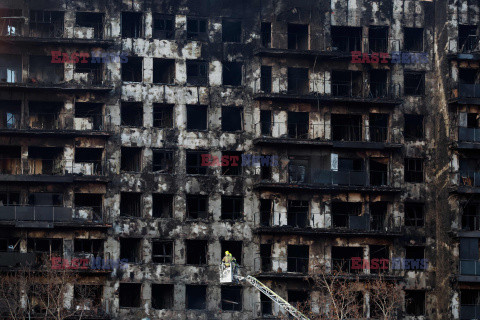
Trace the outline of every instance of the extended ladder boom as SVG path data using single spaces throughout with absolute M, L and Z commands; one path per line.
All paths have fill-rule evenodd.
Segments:
M 254 277 L 250 276 L 244 277 L 238 276 L 234 276 L 239 280 L 244 280 L 248 282 L 253 286 L 264 294 L 280 306 L 297 319 L 304 320 L 311 320 L 308 318 L 295 308 L 289 303 L 261 282 Z

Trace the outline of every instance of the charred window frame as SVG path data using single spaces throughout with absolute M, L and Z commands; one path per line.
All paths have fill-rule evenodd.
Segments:
M 202 166 L 202 159 L 201 155 L 203 154 L 207 154 L 209 152 L 205 151 L 188 151 L 187 149 L 186 156 L 186 173 L 189 174 L 197 174 L 206 175 L 207 173 L 207 166 Z
M 404 114 L 404 136 L 405 140 L 423 140 L 424 138 L 424 115 Z
M 287 225 L 300 228 L 304 228 L 308 226 L 309 214 L 309 202 L 300 200 L 288 200 L 287 219 Z
M 174 31 L 175 21 L 175 15 L 169 15 L 154 13 L 153 22 L 153 38 L 158 39 L 164 39 L 169 40 L 174 39 L 175 35 L 175 29 Z
M 121 66 L 122 77 L 122 81 L 127 82 L 142 82 L 143 80 L 143 58 L 139 57 L 128 57 L 128 61 L 126 63 L 122 63 Z
M 310 308 L 309 303 L 310 297 L 310 293 L 309 291 L 301 290 L 288 290 L 287 292 L 288 298 L 288 302 L 295 307 L 309 311 Z
M 20 203 L 20 192 L 12 192 L 9 191 L 5 192 L 0 192 L 0 206 L 12 206 L 19 205 Z
M 272 67 L 270 66 L 261 66 L 261 71 L 260 86 L 260 90 L 265 93 L 271 93 L 272 91 Z
M 186 246 L 186 265 L 207 265 L 208 259 L 208 240 L 186 240 L 185 244 Z
M 425 308 L 426 310 L 425 301 L 425 291 L 423 290 L 405 290 L 405 295 L 406 311 L 406 315 L 421 316 L 425 315 Z
M 229 251 L 236 260 L 236 261 L 238 265 L 242 265 L 243 251 L 243 242 L 241 241 L 220 240 L 221 248 L 220 255 L 221 253 L 222 256 L 225 251 Z
M 331 31 L 332 51 L 348 52 L 349 53 L 352 51 L 362 51 L 362 29 L 363 28 L 359 27 L 332 26 L 331 27 Z
M 272 124 L 273 126 L 272 119 L 272 111 L 270 110 L 260 110 L 260 118 L 261 134 L 264 136 L 271 136 L 272 134 Z
M 153 58 L 153 83 L 158 84 L 175 84 L 175 59 L 167 59 Z
M 235 106 L 223 106 L 222 109 L 222 131 L 227 132 L 239 132 L 243 130 L 243 108 Z
M 2 8 L 0 11 L 0 18 L 1 16 L 0 22 L 3 26 L 0 26 L 0 36 L 21 36 L 24 23 L 24 19 L 22 9 L 10 9 Z
M 242 286 L 221 286 L 221 297 L 222 303 L 221 305 L 222 311 L 242 311 Z
M 125 217 L 142 217 L 142 204 L 141 193 L 133 192 L 122 192 L 120 196 L 120 216 Z
M 174 308 L 174 284 L 152 284 L 152 297 L 151 295 L 152 303 L 152 308 L 155 309 L 166 309 L 166 310 Z
M 208 73 L 209 67 L 208 62 L 204 61 L 194 60 L 187 60 L 186 64 L 187 72 L 187 84 L 189 85 L 204 86 L 208 85 Z
M 309 85 L 309 68 L 295 68 L 289 67 L 287 77 L 288 86 L 287 90 L 288 94 L 299 95 L 303 95 L 307 94 L 310 90 Z
M 420 183 L 424 182 L 424 163 L 423 159 L 419 158 L 405 158 L 405 182 L 416 183 Z
M 83 84 L 96 85 L 101 84 L 103 80 L 104 76 L 104 63 L 92 63 L 90 60 L 85 63 L 76 63 L 74 72 L 79 75 L 79 82 Z
M 222 165 L 222 175 L 237 176 L 242 174 L 242 152 L 232 151 L 226 151 L 222 152 L 222 160 L 224 159 L 228 159 L 228 165 L 223 165 L 223 162 Z
M 78 27 L 89 28 L 93 28 L 94 32 L 94 38 L 99 39 L 103 39 L 104 19 L 104 13 L 90 12 L 76 12 L 76 22 L 75 26 Z
M 138 238 L 120 238 L 120 259 L 125 259 L 130 263 L 138 263 L 142 260 L 141 259 L 142 239 Z
M 120 168 L 122 172 L 140 172 L 142 169 L 142 148 L 136 147 L 121 147 L 121 166 Z
M 173 173 L 174 163 L 174 154 L 172 150 L 158 149 L 152 149 L 152 171 L 155 172 L 167 173 L 169 174 Z
M 309 24 L 300 24 L 288 23 L 288 49 L 293 50 L 309 50 Z
M 239 196 L 222 196 L 221 201 L 221 220 L 241 220 L 243 217 L 243 197 Z
M 19 252 L 20 248 L 19 243 L 20 242 L 19 239 L 10 237 L 8 238 L 0 238 L 0 252 Z
M 40 238 L 27 238 L 27 252 L 42 253 L 49 254 L 53 254 L 56 256 L 63 256 L 63 239 L 61 238 L 50 239 Z
M 162 218 L 167 219 L 173 217 L 174 200 L 174 196 L 171 194 L 152 193 L 152 218 Z
M 242 40 L 242 22 L 237 20 L 222 19 L 222 42 L 227 42 L 240 43 Z
M 243 63 L 241 62 L 232 62 L 224 61 L 222 64 L 223 70 L 222 68 L 222 73 L 223 85 L 234 86 L 241 86 L 242 84 L 242 73 Z
M 31 37 L 54 38 L 59 38 L 63 37 L 64 31 L 64 11 L 52 11 L 34 10 L 30 10 L 30 18 L 29 22 L 30 34 Z
M 165 129 L 168 129 L 173 128 L 174 109 L 174 105 L 170 104 L 162 104 L 154 103 L 153 106 L 153 127 Z
M 459 52 L 467 53 L 474 51 L 478 49 L 479 41 L 477 34 L 477 25 L 458 25 Z
M 93 254 L 97 256 L 98 256 L 104 253 L 103 252 L 104 240 L 100 239 L 74 239 L 74 252 L 77 253 L 82 253 Z
M 189 17 L 191 18 L 187 18 L 187 39 L 192 40 L 206 41 L 208 39 L 207 28 L 207 19 L 203 18 L 195 18 Z
M 405 95 L 420 96 L 426 95 L 425 94 L 425 73 L 423 72 L 419 72 L 405 71 L 404 76 L 404 91 Z
M 288 111 L 288 116 L 287 123 L 288 125 L 287 130 L 288 134 L 288 138 L 299 139 L 308 139 L 309 133 L 309 112 L 296 112 Z
M 466 205 L 462 205 L 461 207 L 463 207 L 462 214 L 462 230 L 469 231 L 480 231 L 480 203 L 476 202 L 472 202 L 468 201 L 470 202 Z
M 406 246 L 405 257 L 407 259 L 411 259 L 415 260 L 424 259 L 425 257 L 425 246 Z
M 423 52 L 424 50 L 424 29 L 422 28 L 404 28 L 404 51 L 413 52 Z
M 208 196 L 198 195 L 187 195 L 186 199 L 187 205 L 187 219 L 208 219 Z
M 39 193 L 32 193 L 28 195 L 28 204 L 31 206 L 59 206 L 57 207 L 63 206 L 63 193 L 37 192 Z
M 288 245 L 287 250 L 287 268 L 288 272 L 294 272 L 307 273 L 309 268 L 309 245 Z
M 208 127 L 208 106 L 200 105 L 187 105 L 187 131 L 207 131 Z
M 207 287 L 206 285 L 186 285 L 186 309 L 189 310 L 204 310 L 206 309 Z
M 404 204 L 405 218 L 405 226 L 410 227 L 424 227 L 425 219 L 424 207 L 424 203 L 405 202 Z
M 143 27 L 143 16 L 142 12 L 121 12 L 121 24 L 122 38 L 139 38 L 143 37 L 144 32 Z
M 141 305 L 141 301 L 142 283 L 120 283 L 119 290 L 119 308 L 139 308 Z
M 261 43 L 262 47 L 267 48 L 271 48 L 272 42 L 272 36 L 271 23 L 269 22 L 262 22 L 261 25 L 261 31 L 260 29 L 261 35 Z
M 369 26 L 368 33 L 368 38 L 370 53 L 375 52 L 387 52 L 388 50 L 388 26 Z
M 5 83 L 22 83 L 22 58 L 20 55 L 6 54 L 0 54 L 0 82 Z M 46 62 L 46 58 L 39 58 L 42 59 Z
M 153 239 L 152 242 L 152 262 L 159 264 L 174 264 L 174 240 L 165 240 Z
M 75 307 L 78 309 L 90 310 L 101 307 L 103 291 L 103 285 L 84 285 L 74 284 L 74 294 L 73 298 Z
M 121 102 L 121 126 L 142 127 L 143 125 L 143 104 L 140 102 Z

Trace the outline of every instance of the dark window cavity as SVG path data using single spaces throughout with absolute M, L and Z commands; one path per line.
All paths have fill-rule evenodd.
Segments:
M 173 214 L 173 195 L 165 194 L 153 193 L 152 196 L 152 216 L 155 218 L 172 218 Z
M 288 272 L 295 272 L 306 273 L 308 272 L 309 258 L 309 246 L 305 245 L 288 245 L 287 250 L 287 268 Z
M 200 174 L 205 175 L 207 172 L 207 166 L 202 166 L 202 160 L 201 156 L 202 154 L 206 154 L 209 152 L 205 151 L 187 151 L 186 156 L 186 173 L 189 174 Z
M 120 241 L 120 259 L 125 259 L 129 262 L 132 263 L 136 263 L 140 262 L 141 258 L 141 247 L 142 249 L 141 241 L 143 240 L 136 238 L 121 238 Z
M 170 104 L 164 104 L 154 103 L 153 106 L 153 127 L 160 128 L 173 128 L 173 122 L 174 106 Z
M 405 158 L 405 182 L 418 183 L 420 183 L 424 181 L 424 164 L 423 159 L 417 158 Z
M 141 283 L 120 283 L 119 290 L 119 306 L 122 308 L 139 308 L 141 303 L 141 287 L 142 287 Z
M 425 94 L 425 73 L 421 72 L 405 72 L 404 75 L 404 91 L 405 95 L 416 95 L 420 96 Z
M 272 114 L 271 110 L 261 110 L 260 113 L 260 126 L 261 134 L 265 136 L 271 136 L 272 132 Z
M 221 253 L 222 257 L 225 251 L 229 251 L 236 260 L 237 264 L 241 265 L 242 263 L 242 250 L 243 242 L 241 241 L 221 241 Z
M 309 93 L 309 87 L 308 68 L 288 68 L 288 93 L 290 94 L 301 95 Z
M 129 217 L 141 217 L 141 193 L 131 192 L 122 192 L 121 194 L 120 207 L 120 216 Z
M 208 62 L 202 61 L 191 60 L 187 60 L 186 64 L 187 72 L 187 84 L 191 85 L 202 86 L 206 86 L 208 83 Z
M 186 258 L 187 256 L 186 263 L 188 265 L 207 265 L 208 242 L 205 240 L 186 240 Z
M 152 243 L 152 259 L 153 263 L 166 264 L 172 264 L 173 262 L 173 251 L 174 253 L 173 246 L 173 241 L 169 240 L 153 240 Z
M 298 139 L 308 139 L 309 125 L 309 112 L 294 112 L 288 111 L 288 137 Z
M 388 27 L 378 26 L 370 26 L 368 32 L 368 37 L 370 53 L 374 52 L 378 53 L 383 52 L 388 52 Z
M 207 123 L 208 107 L 201 105 L 187 105 L 187 130 L 192 131 L 203 131 L 207 130 Z
M 271 23 L 269 22 L 262 22 L 261 25 L 261 45 L 266 48 L 270 48 L 271 46 Z
M 207 20 L 202 18 L 187 18 L 187 39 L 204 41 L 208 39 L 207 30 Z
M 309 46 L 309 42 L 308 25 L 298 24 L 294 24 L 288 23 L 288 49 L 304 50 L 308 50 Z
M 240 86 L 242 83 L 242 68 L 243 64 L 240 62 L 223 62 L 223 85 Z
M 243 124 L 243 107 L 227 106 L 223 106 L 222 109 L 222 131 L 229 132 L 241 131 L 243 128 L 242 124 Z
M 241 311 L 242 309 L 242 287 L 238 286 L 222 286 L 221 288 L 222 310 L 225 311 Z
M 222 22 L 222 42 L 241 42 L 242 27 L 241 22 L 242 21 L 237 21 L 225 20 L 225 18 Z
M 142 167 L 141 165 L 142 155 L 142 148 L 136 147 L 122 147 L 121 150 L 121 171 L 130 172 L 140 172 Z
M 138 38 L 143 36 L 143 29 L 142 12 L 122 12 L 121 20 L 122 30 L 122 38 Z
M 404 136 L 405 140 L 422 140 L 424 137 L 424 115 L 404 114 L 405 123 L 404 124 Z
M 206 309 L 206 292 L 207 286 L 205 285 L 186 285 L 186 309 L 189 310 L 202 310 Z
M 166 84 L 174 84 L 175 80 L 175 59 L 165 59 L 153 58 L 153 83 Z
M 124 126 L 143 127 L 143 104 L 140 102 L 121 102 L 121 124 Z
M 208 198 L 207 196 L 199 195 L 187 195 L 186 199 L 187 203 L 187 218 L 190 219 L 208 219 Z
M 424 204 L 420 203 L 413 203 L 407 202 L 404 204 L 405 216 L 405 226 L 414 227 L 423 227 L 424 225 Z
M 295 227 L 304 228 L 308 226 L 309 205 L 308 201 L 294 200 L 288 200 L 287 219 L 287 225 Z
M 424 28 L 404 28 L 404 51 L 415 52 L 423 52 L 424 50 L 423 29 Z
M 267 93 L 271 93 L 272 89 L 272 67 L 270 66 L 261 66 L 260 91 Z
M 152 284 L 152 309 L 172 309 L 174 306 L 174 284 Z
M 425 313 L 425 291 L 421 290 L 405 290 L 405 294 L 406 312 L 407 315 L 419 316 L 423 316 Z
M 173 157 L 173 151 L 158 149 L 152 149 L 153 156 L 152 163 L 152 171 L 155 172 L 168 173 L 172 173 L 173 171 L 174 166 Z
M 174 24 L 175 20 L 173 15 L 166 15 L 155 13 L 153 19 L 153 38 L 158 39 L 165 39 L 170 40 L 174 38 L 175 34 L 174 28 Z
M 139 57 L 128 57 L 128 61 L 126 63 L 122 63 L 121 66 L 122 77 L 122 81 L 129 82 L 142 82 L 143 78 L 143 58 Z
M 238 220 L 243 218 L 243 197 L 233 196 L 222 196 L 221 201 L 221 220 Z
M 350 53 L 352 51 L 362 51 L 362 27 L 351 27 L 335 26 L 331 26 L 332 50 L 337 51 L 346 52 Z
M 103 31 L 104 25 L 103 27 L 104 13 L 86 12 L 76 12 L 76 26 L 88 28 L 92 28 L 94 32 L 94 38 L 101 39 L 103 38 Z

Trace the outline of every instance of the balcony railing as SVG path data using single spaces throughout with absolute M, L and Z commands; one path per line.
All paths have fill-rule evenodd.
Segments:
M 480 38 L 476 35 L 468 35 L 467 37 L 463 37 L 458 39 L 450 39 L 449 42 L 449 51 L 452 53 L 472 53 L 480 51 Z
M 478 128 L 458 127 L 458 141 L 475 142 L 480 142 L 480 128 L 479 128 Z
M 462 171 L 457 174 L 458 180 L 457 179 L 458 183 L 459 186 L 472 187 L 480 187 L 480 172 L 474 171 Z
M 0 206 L 0 220 L 5 221 L 28 221 L 67 222 L 72 221 L 72 208 L 56 206 L 40 206 L 18 205 L 13 206 Z
M 457 87 L 452 89 L 451 96 L 453 98 L 480 98 L 480 84 L 463 84 L 461 83 L 457 85 Z
M 6 121 L 0 123 L 0 129 L 23 129 L 21 128 L 39 130 L 66 130 L 89 131 L 108 131 L 111 127 L 111 115 L 95 114 L 91 114 L 83 116 L 78 116 L 73 119 L 73 127 L 65 123 L 67 118 L 69 115 L 65 113 L 38 113 L 30 112 L 30 115 L 25 126 L 22 126 L 21 118 L 20 114 L 8 113 Z M 64 121 L 60 120 L 64 117 Z
M 472 305 L 462 304 L 460 307 L 460 319 L 463 320 L 480 319 L 480 305 Z
M 296 123 L 274 122 L 260 122 L 255 124 L 256 128 L 256 132 L 262 136 L 281 138 L 298 139 L 311 139 L 323 141 L 376 142 L 400 142 L 401 136 L 400 130 L 396 128 L 392 128 L 376 126 L 364 126 L 346 125 L 326 123 Z
M 7 252 L 0 252 L 0 267 L 8 267 L 10 268 L 23 266 L 34 265 L 36 260 L 36 254 L 34 253 Z
M 384 171 L 344 171 L 326 170 L 314 169 L 311 174 L 290 174 L 288 181 L 291 184 L 307 184 L 331 186 L 335 185 L 342 186 L 388 186 L 391 184 L 388 178 L 388 172 Z
M 305 257 L 257 257 L 254 261 L 254 270 L 259 270 L 263 272 L 279 272 L 302 273 L 304 274 L 309 273 L 309 267 L 313 266 L 313 261 L 315 260 Z
M 462 214 L 462 221 L 461 230 L 466 231 L 480 231 L 480 217 L 479 215 L 465 214 L 466 213 Z
M 480 261 L 478 260 L 467 260 L 464 259 L 460 260 L 460 268 L 459 266 L 460 275 L 469 275 L 480 276 Z
M 361 216 L 352 214 L 333 214 L 314 214 L 309 217 L 306 213 L 301 220 L 305 222 L 305 228 L 319 230 L 333 230 L 337 231 L 341 229 L 345 230 L 360 231 L 391 232 L 400 232 L 403 228 L 403 219 L 400 217 L 388 216 L 388 217 L 376 215 L 365 214 Z M 298 224 L 291 223 L 288 218 L 289 212 L 269 212 L 267 213 L 257 213 L 254 217 L 254 225 L 260 227 L 285 228 L 289 228 L 298 227 Z
M 21 175 L 63 175 L 74 174 L 83 175 L 102 176 L 106 174 L 106 167 L 104 161 L 94 160 L 87 162 L 76 162 L 72 160 L 42 159 L 34 159 L 30 158 L 26 159 L 12 158 L 4 158 L 0 160 L 0 174 Z
M 74 220 L 84 221 L 101 222 L 106 222 L 110 221 L 110 210 L 105 209 L 101 206 L 76 206 L 74 210 Z

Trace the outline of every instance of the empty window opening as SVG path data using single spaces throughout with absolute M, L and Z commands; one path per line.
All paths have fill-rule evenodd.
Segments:
M 207 20 L 202 18 L 187 18 L 187 39 L 204 41 L 208 39 L 207 30 Z
M 194 131 L 203 131 L 207 130 L 207 125 L 208 107 L 200 105 L 187 105 L 187 130 Z
M 20 55 L 4 54 L 0 54 L 0 82 L 9 83 L 18 83 L 22 82 L 22 58 Z
M 153 127 L 160 128 L 173 128 L 173 116 L 174 106 L 170 104 L 162 104 L 154 103 L 153 106 Z
M 292 305 L 297 308 L 300 308 L 300 310 L 307 310 L 307 312 L 310 308 L 309 303 L 310 299 L 310 295 L 308 291 L 298 290 L 288 290 L 287 292 L 288 298 L 288 302 Z
M 478 84 L 479 82 L 479 76 L 478 69 L 464 68 L 459 68 L 458 75 L 459 83 L 462 84 Z
M 141 217 L 141 193 L 126 192 L 122 192 L 121 194 L 120 209 L 120 216 L 129 217 Z
M 66 169 L 70 171 L 71 169 L 71 163 L 69 166 L 63 159 L 63 155 L 64 149 L 59 147 L 28 147 L 28 161 L 30 174 L 40 174 L 55 175 L 64 174 Z
M 79 27 L 88 28 L 93 29 L 93 37 L 99 39 L 103 38 L 103 25 L 104 15 L 103 13 L 87 12 L 76 12 L 76 26 Z
M 478 49 L 478 45 L 477 26 L 475 25 L 458 25 L 459 31 L 459 51 L 465 53 L 466 53 L 479 50 Z
M 404 91 L 405 95 L 424 95 L 425 93 L 425 73 L 421 72 L 405 72 L 404 75 Z
M 122 77 L 122 81 L 129 82 L 142 82 L 143 78 L 143 58 L 139 57 L 128 57 L 128 61 L 126 63 L 122 63 L 121 66 Z
M 172 173 L 174 165 L 173 160 L 173 151 L 164 150 L 160 149 L 152 149 L 153 156 L 152 163 L 152 171 L 155 172 L 168 173 Z
M 103 109 L 103 104 L 99 103 L 75 103 L 75 109 L 74 130 L 102 130 L 106 129 L 104 121 Z
M 271 93 L 272 89 L 272 67 L 270 66 L 261 66 L 260 91 L 267 93 Z
M 28 82 L 33 84 L 38 83 L 53 84 L 57 84 L 63 82 L 64 76 L 64 63 L 51 63 L 51 56 L 29 56 L 29 75 Z
M 175 34 L 174 27 L 175 23 L 175 19 L 174 15 L 166 15 L 162 14 L 154 13 L 153 20 L 153 38 L 158 39 L 165 39 L 170 40 L 174 38 Z
M 35 129 L 52 130 L 61 128 L 59 116 L 63 107 L 63 102 L 41 101 L 28 101 L 29 117 L 28 124 L 30 128 Z
M 140 172 L 142 167 L 141 165 L 142 155 L 142 148 L 134 147 L 122 147 L 121 150 L 121 171 L 130 172 Z
M 63 256 L 63 239 L 29 238 L 27 240 L 27 252 L 41 253 L 45 253 L 49 255 L 59 256 Z
M 261 166 L 260 169 L 260 176 L 261 180 L 271 180 L 272 178 L 272 167 L 270 166 Z
M 351 71 L 332 71 L 331 80 L 332 78 L 332 88 L 331 88 L 333 96 L 350 97 L 361 97 L 363 90 L 363 80 L 361 72 Z
M 163 59 L 153 58 L 153 83 L 170 84 L 174 84 L 175 80 L 175 59 Z
M 223 106 L 222 109 L 222 131 L 228 132 L 232 132 L 241 131 L 243 128 L 243 107 L 227 106 Z
M 186 199 L 187 203 L 187 218 L 190 219 L 208 219 L 208 198 L 207 196 L 197 195 L 187 195 Z
M 186 156 L 186 173 L 189 174 L 200 174 L 205 175 L 207 172 L 207 166 L 202 166 L 202 154 L 206 154 L 209 152 L 205 151 L 187 151 Z
M 99 148 L 75 148 L 75 163 L 92 163 L 98 165 L 96 166 L 100 166 L 101 164 L 102 159 L 103 149 Z M 99 170 L 95 170 L 95 172 L 97 171 Z
M 173 216 L 173 206 L 174 200 L 173 195 L 154 193 L 152 195 L 152 216 L 155 218 L 172 218 Z
M 243 218 L 243 197 L 235 196 L 222 196 L 221 201 L 221 220 L 239 220 Z
M 418 183 L 422 183 L 424 180 L 424 164 L 423 159 L 417 158 L 405 158 L 405 182 Z
M 375 186 L 384 186 L 388 185 L 388 164 L 389 158 L 369 158 L 369 165 L 370 173 L 369 171 L 370 181 L 370 185 Z
M 383 98 L 388 97 L 389 91 L 388 84 L 387 71 L 381 70 L 372 70 L 369 72 L 370 82 L 370 87 L 369 96 L 372 98 Z
M 102 83 L 103 75 L 104 63 L 93 63 L 89 61 L 85 63 L 76 63 L 74 73 L 75 71 L 74 79 L 78 81 L 79 83 L 87 85 L 98 85 Z
M 141 243 L 142 239 L 136 238 L 121 238 L 120 241 L 120 259 L 127 259 L 128 262 L 132 263 L 136 263 L 140 262 L 141 258 L 141 250 L 142 246 Z
M 187 60 L 186 64 L 187 70 L 187 84 L 192 85 L 200 86 L 204 86 L 208 84 L 208 62 L 203 61 Z
M 12 206 L 19 205 L 20 203 L 20 193 L 18 192 L 0 192 L 0 206 Z
M 206 308 L 206 292 L 207 286 L 205 285 L 186 285 L 186 309 L 189 310 L 205 310 Z
M 364 160 L 360 158 L 339 158 L 338 161 L 338 171 L 347 172 L 360 172 L 364 171 Z
M 272 245 L 270 244 L 261 244 L 260 247 L 261 270 L 263 272 L 268 272 L 272 271 Z
M 469 128 L 480 128 L 480 114 L 476 113 L 467 113 L 466 116 L 466 127 Z M 461 120 L 458 122 L 464 122 L 459 125 L 461 127 L 465 127 L 465 122 Z M 465 113 L 460 113 L 460 117 L 461 119 L 462 115 L 465 115 Z
M 460 291 L 460 319 L 471 319 L 476 317 L 477 311 L 480 306 L 480 290 L 464 289 Z
M 423 316 L 425 313 L 425 291 L 419 290 L 405 290 L 405 294 L 406 312 L 407 315 L 419 316 Z
M 307 183 L 309 180 L 308 174 L 309 168 L 309 160 L 302 157 L 295 157 L 293 156 L 290 158 L 288 170 L 289 178 L 289 183 Z
M 294 24 L 288 23 L 288 49 L 299 50 L 309 50 L 309 29 L 308 25 L 298 24 Z
M 412 260 L 420 259 L 424 259 L 425 257 L 425 247 L 423 246 L 406 246 L 406 253 L 405 258 L 408 259 L 414 259 Z
M 369 113 L 369 127 L 370 141 L 379 142 L 385 142 L 389 141 L 389 134 L 388 130 L 389 124 L 389 114 L 373 113 Z
M 33 206 L 63 206 L 63 194 L 59 193 L 51 193 L 43 192 L 41 193 L 32 193 L 28 195 L 28 205 Z
M 222 42 L 241 42 L 242 28 L 242 26 L 241 21 L 237 21 L 225 20 L 225 18 L 222 22 Z
M 22 27 L 24 23 L 24 19 L 22 9 L 10 9 L 2 8 L 0 11 L 0 17 L 2 17 L 2 26 L 0 26 L 0 36 L 22 36 Z
M 338 202 L 336 201 L 331 203 L 331 210 L 333 226 L 335 228 L 346 228 L 356 230 L 368 230 L 369 222 L 369 216 L 362 211 L 362 202 Z
M 370 26 L 368 32 L 368 37 L 370 53 L 375 52 L 377 53 L 382 52 L 388 52 L 388 27 L 378 26 Z
M 241 241 L 221 241 L 221 251 L 220 253 L 222 257 L 225 251 L 229 251 L 236 260 L 237 264 L 241 265 L 242 263 L 242 250 L 243 242 Z
M 404 28 L 404 51 L 415 52 L 420 52 L 424 51 L 424 49 L 423 28 Z
M 362 115 L 342 114 L 331 114 L 331 121 L 332 139 L 336 141 L 363 141 L 362 119 Z
M 404 114 L 404 136 L 405 140 L 422 140 L 424 137 L 424 115 Z
M 308 94 L 309 90 L 309 73 L 308 68 L 288 68 L 288 94 L 294 94 L 299 95 Z
M 142 283 L 120 283 L 119 290 L 119 306 L 122 308 L 139 308 L 141 303 L 141 293 Z
M 242 309 L 242 287 L 238 286 L 222 286 L 221 289 L 222 311 L 241 311 Z
M 122 32 L 122 38 L 138 38 L 143 36 L 143 31 L 142 12 L 122 12 L 121 18 Z
M 0 173 L 5 174 L 22 174 L 21 157 L 21 146 L 2 146 L 0 149 Z
M 423 227 L 424 225 L 424 205 L 420 203 L 415 203 L 407 202 L 404 204 L 405 216 L 405 226 L 414 227 Z
M 21 110 L 21 101 L 0 100 L 0 129 L 16 129 L 20 128 L 21 120 L 20 114 Z
M 309 264 L 309 246 L 305 245 L 288 245 L 287 250 L 287 272 L 294 272 L 307 273 Z
M 288 203 L 287 222 L 289 226 L 304 228 L 308 226 L 309 205 L 308 201 L 294 200 L 289 200 Z
M 271 23 L 269 22 L 262 22 L 261 25 L 261 42 L 262 46 L 266 48 L 270 48 L 271 46 L 272 31 L 271 30 Z
M 260 126 L 261 134 L 265 136 L 271 136 L 272 132 L 272 114 L 271 110 L 261 110 L 260 113 Z
M 260 301 L 261 315 L 263 315 L 268 316 L 273 314 L 272 302 L 270 298 L 264 294 L 262 293 L 260 293 Z
M 77 218 L 90 220 L 93 221 L 102 221 L 103 215 L 103 194 L 83 193 L 75 193 L 74 200 L 75 214 Z
M 174 260 L 173 257 L 173 251 L 174 245 L 173 241 L 169 240 L 153 240 L 152 243 L 152 259 L 153 263 L 166 264 L 172 264 Z
M 298 139 L 308 139 L 309 125 L 309 112 L 294 112 L 288 111 L 288 137 Z
M 273 208 L 273 201 L 270 199 L 260 199 L 260 224 L 263 226 L 269 226 L 272 224 Z
M 174 284 L 152 284 L 152 309 L 172 309 L 174 306 Z
M 49 38 L 58 38 L 63 37 L 64 31 L 64 12 L 56 11 L 52 11 L 30 10 L 30 19 L 29 21 L 30 37 Z
M 222 160 L 227 159 L 228 159 L 228 165 L 222 166 L 222 175 L 231 175 L 233 176 L 237 175 L 241 175 L 242 171 L 242 152 L 232 151 L 225 151 L 223 152 L 222 153 Z
M 332 47 L 332 51 L 338 51 L 351 53 L 349 52 L 353 51 L 362 51 L 362 45 L 361 47 L 362 39 L 362 27 L 346 27 L 332 26 L 331 29 Z
M 363 253 L 364 247 L 342 247 L 332 246 L 332 265 L 333 269 L 339 271 L 347 273 L 359 273 L 363 270 L 359 269 L 352 269 L 352 263 L 351 258 L 358 258 L 363 259 Z
M 388 246 L 382 245 L 369 245 L 369 250 L 370 260 L 374 259 L 378 259 L 379 261 L 379 266 L 380 267 L 376 268 L 371 267 L 370 270 L 371 273 L 380 273 L 381 271 L 385 272 L 386 268 L 388 269 L 388 262 L 384 261 L 390 259 Z
M 224 61 L 222 64 L 223 66 L 223 85 L 240 86 L 242 83 L 242 68 L 243 64 L 240 62 L 228 62 Z
M 370 230 L 375 230 L 379 231 L 381 230 L 385 230 L 385 227 L 393 227 L 393 221 L 387 225 L 385 224 L 385 220 L 387 213 L 388 207 L 388 203 L 386 202 L 381 201 L 377 202 L 374 202 L 370 203 L 370 211 L 371 219 Z
M 208 241 L 204 240 L 186 240 L 186 265 L 207 265 Z
M 76 310 L 80 310 L 84 311 L 91 310 L 96 310 L 97 308 L 101 308 L 102 299 L 103 291 L 103 285 L 74 285 L 74 305 Z
M 462 218 L 462 230 L 471 231 L 480 231 L 480 204 L 478 203 L 470 203 L 463 207 Z
M 100 239 L 74 239 L 74 252 L 77 253 L 88 254 L 92 254 L 96 256 L 102 255 L 103 253 L 103 247 L 104 241 Z

